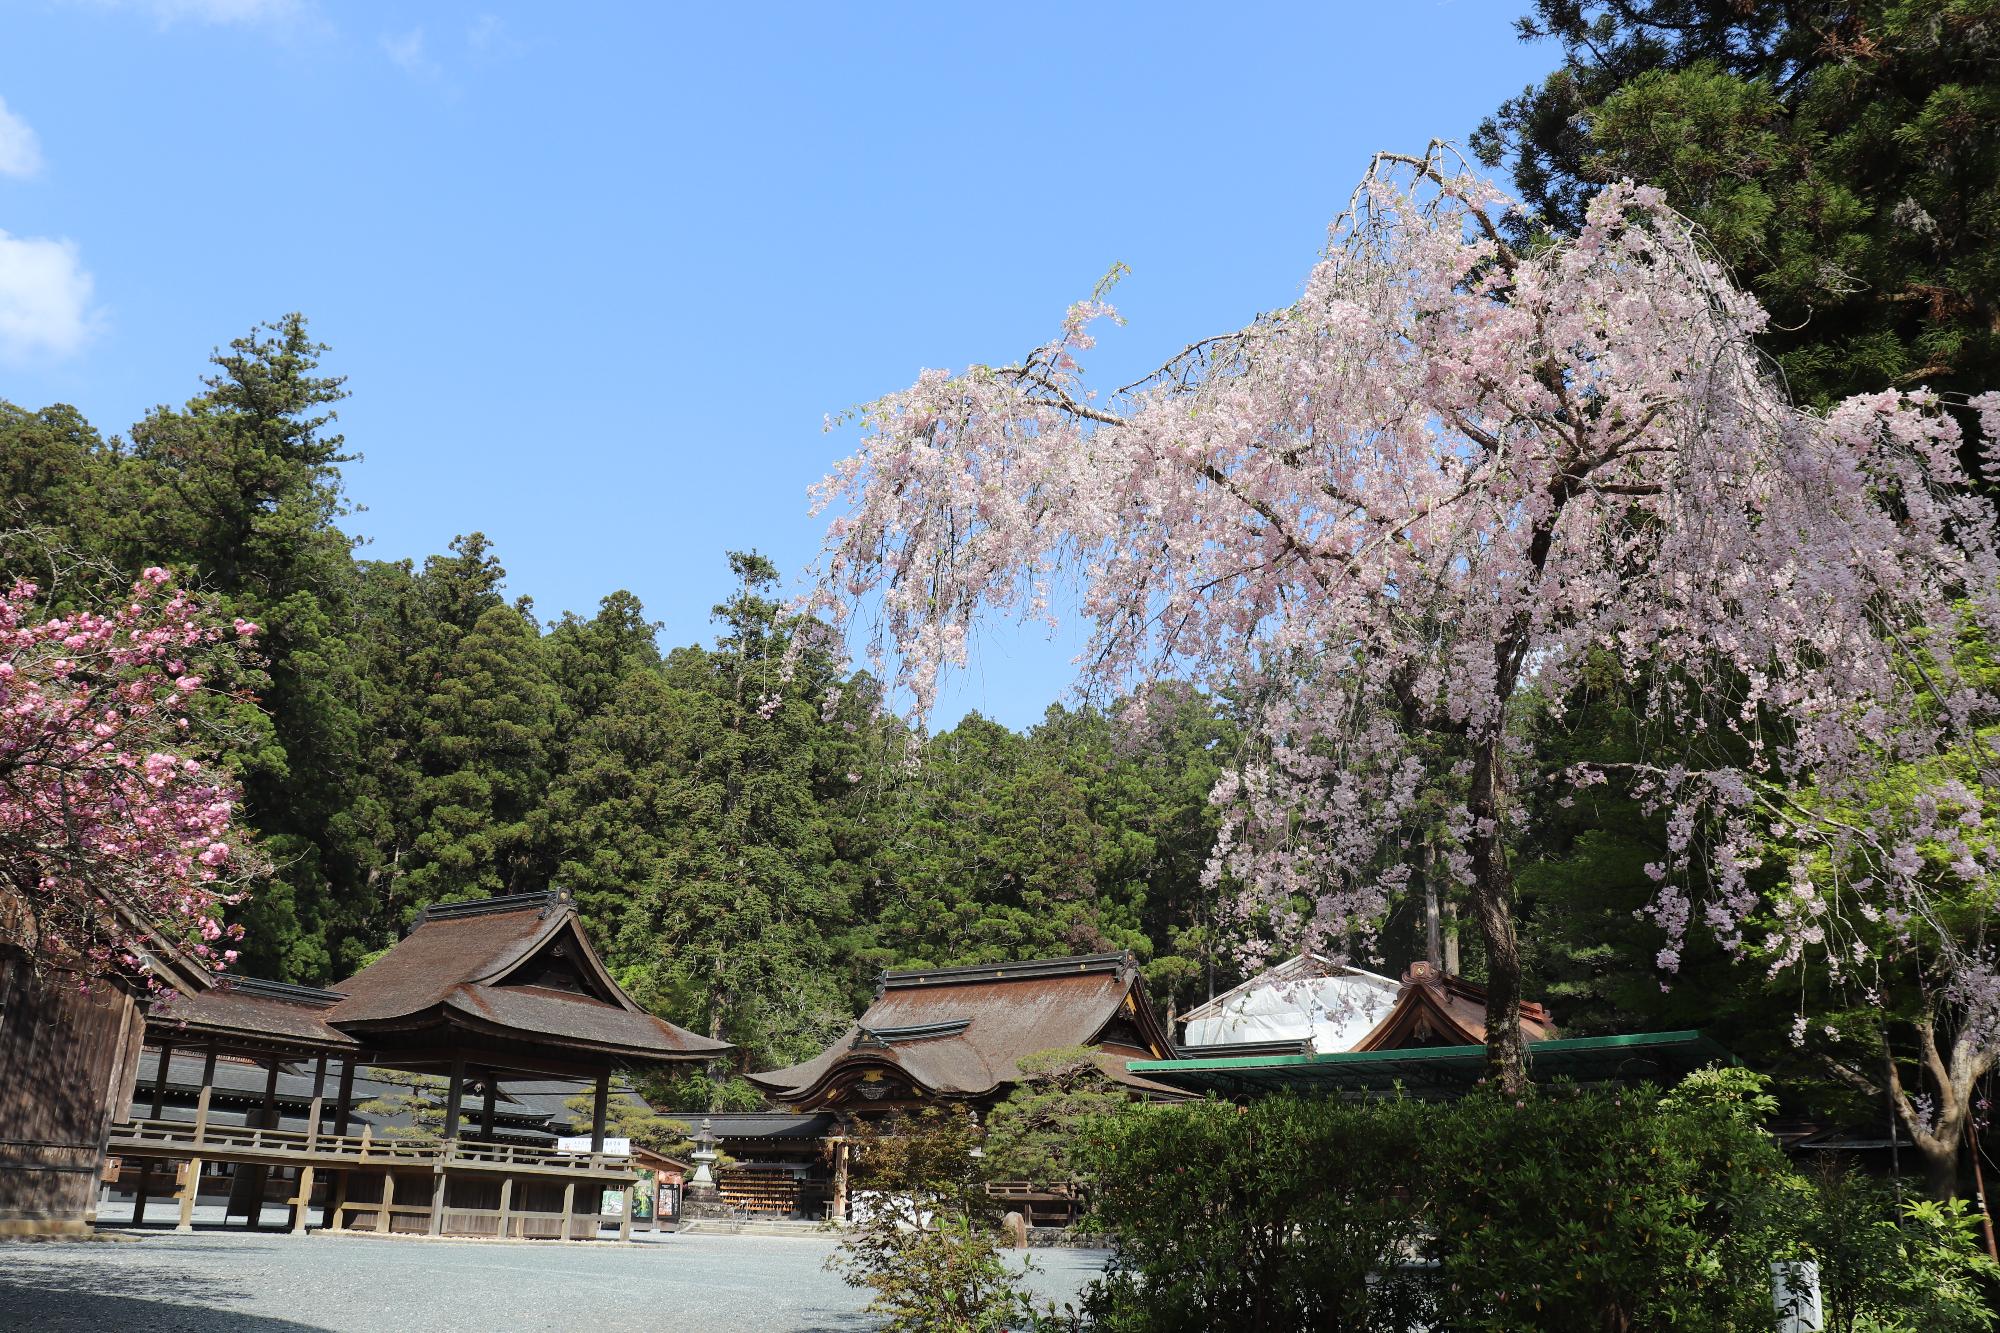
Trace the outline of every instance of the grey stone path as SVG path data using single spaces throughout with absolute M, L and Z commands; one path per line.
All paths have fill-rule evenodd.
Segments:
M 428 1333 L 462 1330 L 578 1330 L 595 1333 L 668 1328 L 717 1333 L 860 1333 L 872 1325 L 860 1312 L 866 1297 L 821 1267 L 835 1242 L 822 1237 L 670 1236 L 648 1246 L 497 1244 L 211 1233 L 184 1236 L 150 1231 L 133 1241 L 0 1242 L 0 1329 L 282 1333 L 298 1330 L 392 1330 Z M 1096 1274 L 1104 1256 L 1088 1251 L 1035 1251 L 1030 1285 L 1042 1297 L 1067 1301 Z

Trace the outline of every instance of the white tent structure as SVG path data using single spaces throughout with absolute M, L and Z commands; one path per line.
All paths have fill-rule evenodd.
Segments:
M 1274 1043 L 1309 1042 L 1311 1052 L 1321 1054 L 1351 1050 L 1389 1013 L 1401 988 L 1395 980 L 1307 953 L 1270 969 L 1186 1013 L 1182 1049 Z

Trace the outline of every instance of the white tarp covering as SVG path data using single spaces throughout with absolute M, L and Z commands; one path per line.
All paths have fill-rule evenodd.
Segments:
M 1314 958 L 1300 958 L 1251 979 L 1232 991 L 1189 1012 L 1182 1042 L 1188 1047 L 1249 1042 L 1288 1041 L 1311 1037 L 1316 1053 L 1348 1051 L 1390 1011 L 1400 987 L 1390 979 L 1358 969 L 1334 967 Z

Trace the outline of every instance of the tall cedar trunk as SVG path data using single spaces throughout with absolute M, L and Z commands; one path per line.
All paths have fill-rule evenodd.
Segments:
M 1520 1094 L 1527 1087 L 1526 1050 L 1520 1023 L 1522 992 L 1521 960 L 1513 913 L 1513 885 L 1505 854 L 1501 816 L 1502 740 L 1497 729 L 1477 743 L 1468 804 L 1472 820 L 1470 848 L 1473 877 L 1471 896 L 1485 943 L 1487 966 L 1487 1073 L 1509 1094 Z

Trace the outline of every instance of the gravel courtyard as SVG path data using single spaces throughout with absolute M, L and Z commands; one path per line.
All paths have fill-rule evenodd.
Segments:
M 443 1333 L 447 1330 L 583 1330 L 594 1333 L 672 1328 L 730 1333 L 858 1333 L 872 1324 L 861 1312 L 866 1297 L 821 1268 L 834 1243 L 819 1236 L 670 1236 L 646 1245 L 518 1245 L 206 1233 L 184 1236 L 158 1232 L 123 1241 L 0 1243 L 0 1328 L 48 1330 L 220 1330 L 224 1333 L 284 1333 L 289 1330 L 396 1330 L 400 1333 Z M 1104 1256 L 1089 1251 L 1035 1251 L 1031 1286 L 1042 1298 L 1068 1299 L 1094 1276 Z

